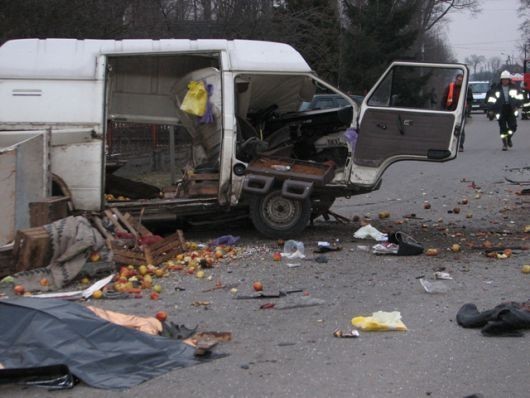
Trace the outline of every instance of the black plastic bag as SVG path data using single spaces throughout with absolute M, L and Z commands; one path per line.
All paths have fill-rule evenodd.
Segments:
M 401 231 L 397 231 L 388 235 L 388 242 L 396 244 L 399 246 L 397 254 L 402 256 L 411 255 L 418 255 L 423 253 L 424 249 L 423 245 L 419 243 L 413 238 L 409 235 Z

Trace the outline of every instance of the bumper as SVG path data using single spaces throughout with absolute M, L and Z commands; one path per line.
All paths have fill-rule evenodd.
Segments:
M 471 105 L 471 111 L 486 111 L 487 109 L 487 104 L 486 104 L 482 101 L 480 102 L 472 102 Z

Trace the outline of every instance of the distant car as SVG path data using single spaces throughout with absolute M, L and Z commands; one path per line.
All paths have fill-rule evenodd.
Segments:
M 303 102 L 299 110 L 300 112 L 305 111 L 325 109 L 341 108 L 342 107 L 349 106 L 350 104 L 344 97 L 338 94 L 316 94 L 310 102 Z M 358 106 L 361 106 L 364 97 L 359 95 L 351 95 L 350 97 L 355 101 Z
M 470 81 L 468 84 L 473 94 L 473 100 L 471 104 L 471 111 L 480 111 L 487 112 L 487 105 L 485 101 L 487 93 L 490 88 L 490 81 Z

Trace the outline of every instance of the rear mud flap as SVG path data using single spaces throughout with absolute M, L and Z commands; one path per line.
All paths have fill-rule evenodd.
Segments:
M 303 200 L 309 197 L 312 192 L 313 188 L 313 183 L 309 182 L 293 180 L 287 179 L 289 180 L 285 180 L 282 186 L 282 196 L 290 199 L 297 200 Z
M 264 194 L 268 193 L 273 185 L 274 181 L 274 177 L 258 175 L 252 174 L 246 175 L 243 185 L 243 190 L 247 192 L 258 194 Z

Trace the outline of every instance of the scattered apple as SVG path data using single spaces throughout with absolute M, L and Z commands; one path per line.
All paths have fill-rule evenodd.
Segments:
M 503 254 L 507 257 L 511 257 L 512 253 L 512 250 L 510 249 L 504 249 Z
M 381 211 L 383 212 L 379 212 L 378 217 L 381 219 L 385 219 L 390 217 L 390 212 L 386 211 Z
M 88 277 L 84 277 L 81 279 L 81 283 L 84 285 L 88 285 L 90 283 L 90 279 Z
M 429 202 L 425 202 L 423 206 L 425 210 L 426 209 L 430 209 L 431 208 L 431 204 Z
M 262 291 L 263 289 L 263 284 L 259 281 L 255 281 L 253 284 L 253 289 L 256 291 Z
M 453 244 L 451 247 L 451 251 L 455 253 L 457 253 L 461 251 L 461 246 L 458 244 Z
M 146 275 L 148 273 L 148 269 L 146 265 L 140 265 L 140 266 L 138 270 L 138 271 L 140 274 L 141 275 Z
M 166 312 L 164 311 L 158 311 L 155 316 L 160 322 L 164 322 L 167 318 L 168 316 Z
M 146 281 L 145 278 L 141 285 L 142 288 L 145 289 L 151 289 L 152 287 L 152 281 Z
M 150 299 L 153 300 L 158 300 L 159 298 L 159 294 L 156 292 L 152 292 L 150 295 Z
M 201 279 L 205 277 L 205 272 L 201 270 L 199 271 L 197 271 L 196 276 L 197 278 Z
M 47 278 L 42 278 L 39 283 L 40 283 L 41 286 L 46 287 L 49 285 L 49 282 Z
M 93 262 L 97 262 L 101 260 L 101 256 L 99 252 L 92 252 L 90 256 L 90 261 Z
M 165 273 L 163 269 L 157 268 L 154 273 L 158 277 L 163 277 L 164 273 Z
M 103 296 L 103 292 L 101 290 L 97 290 L 92 294 L 92 298 L 97 299 L 101 299 Z
M 162 291 L 162 287 L 158 284 L 157 284 L 153 286 L 153 291 L 157 293 L 160 293 Z
M 437 256 L 439 254 L 439 250 L 435 248 L 430 248 L 426 250 L 425 254 L 428 256 Z
M 526 264 L 522 266 L 521 271 L 522 273 L 529 274 L 530 272 L 530 265 L 528 264 Z
M 224 257 L 224 254 L 222 250 L 216 250 L 214 254 L 215 256 L 215 258 L 219 259 Z
M 25 293 L 25 289 L 24 286 L 20 285 L 15 285 L 13 289 L 16 294 L 19 295 L 23 295 Z
M 274 261 L 281 261 L 282 257 L 280 252 L 275 252 L 272 257 Z
M 454 208 L 453 209 L 453 213 L 455 214 L 459 214 L 460 212 L 460 208 L 456 207 Z

